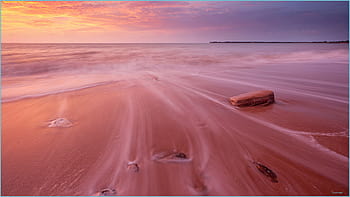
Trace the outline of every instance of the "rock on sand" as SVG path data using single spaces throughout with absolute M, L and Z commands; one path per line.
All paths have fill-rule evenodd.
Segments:
M 272 103 L 274 103 L 274 92 L 270 90 L 260 90 L 262 91 L 257 91 L 241 94 L 230 98 L 230 101 L 232 105 L 240 107 L 254 106 L 259 105 L 268 105 Z

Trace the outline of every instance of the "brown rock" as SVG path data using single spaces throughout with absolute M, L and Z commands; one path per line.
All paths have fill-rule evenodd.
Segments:
M 258 91 L 241 94 L 230 98 L 230 101 L 232 105 L 240 107 L 254 106 L 259 105 L 268 105 L 274 103 L 274 92 L 269 90 L 260 90 L 262 91 Z

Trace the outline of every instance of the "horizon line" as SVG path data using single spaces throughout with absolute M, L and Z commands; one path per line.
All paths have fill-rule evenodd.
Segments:
M 199 42 L 1 42 L 1 44 L 196 44 L 225 43 L 317 43 L 338 42 L 349 42 L 349 40 L 332 40 L 312 41 L 229 41 L 225 40 L 227 41 L 219 41 Z
M 209 42 L 3 42 L 0 44 L 204 44 Z

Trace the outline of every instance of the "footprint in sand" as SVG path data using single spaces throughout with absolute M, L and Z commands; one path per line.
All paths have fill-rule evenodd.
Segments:
M 171 152 L 161 152 L 153 155 L 153 160 L 155 160 L 161 162 L 190 162 L 191 160 L 186 154 L 182 152 L 173 151 Z
M 57 119 L 50 121 L 48 127 L 51 128 L 67 128 L 72 126 L 73 125 L 72 122 L 71 123 L 68 119 L 64 118 L 57 118 Z

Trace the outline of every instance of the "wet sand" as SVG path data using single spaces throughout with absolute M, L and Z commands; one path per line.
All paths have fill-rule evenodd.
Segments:
M 115 189 L 115 195 L 348 195 L 348 102 L 341 99 L 343 95 L 336 95 L 336 87 L 329 87 L 329 91 L 334 91 L 334 97 L 327 97 L 320 94 L 312 94 L 287 87 L 292 83 L 283 84 L 283 79 L 273 90 L 276 97 L 276 103 L 263 107 L 236 108 L 230 104 L 229 97 L 243 93 L 263 89 L 247 82 L 244 78 L 254 73 L 232 77 L 232 73 L 175 76 L 155 75 L 144 74 L 140 77 L 78 90 L 2 103 L 2 195 L 98 195 L 104 188 Z M 62 128 L 47 127 L 51 121 L 62 116 L 73 123 L 70 127 Z M 277 176 L 278 182 L 273 182 L 257 168 L 254 162 L 259 162 L 274 172 Z M 158 156 L 182 152 L 187 158 L 176 157 L 172 159 Z M 138 171 L 127 166 L 129 162 L 137 163 Z M 318 87 L 333 86 L 329 84 L 316 84 L 314 90 Z M 265 79 L 262 75 L 255 84 Z

